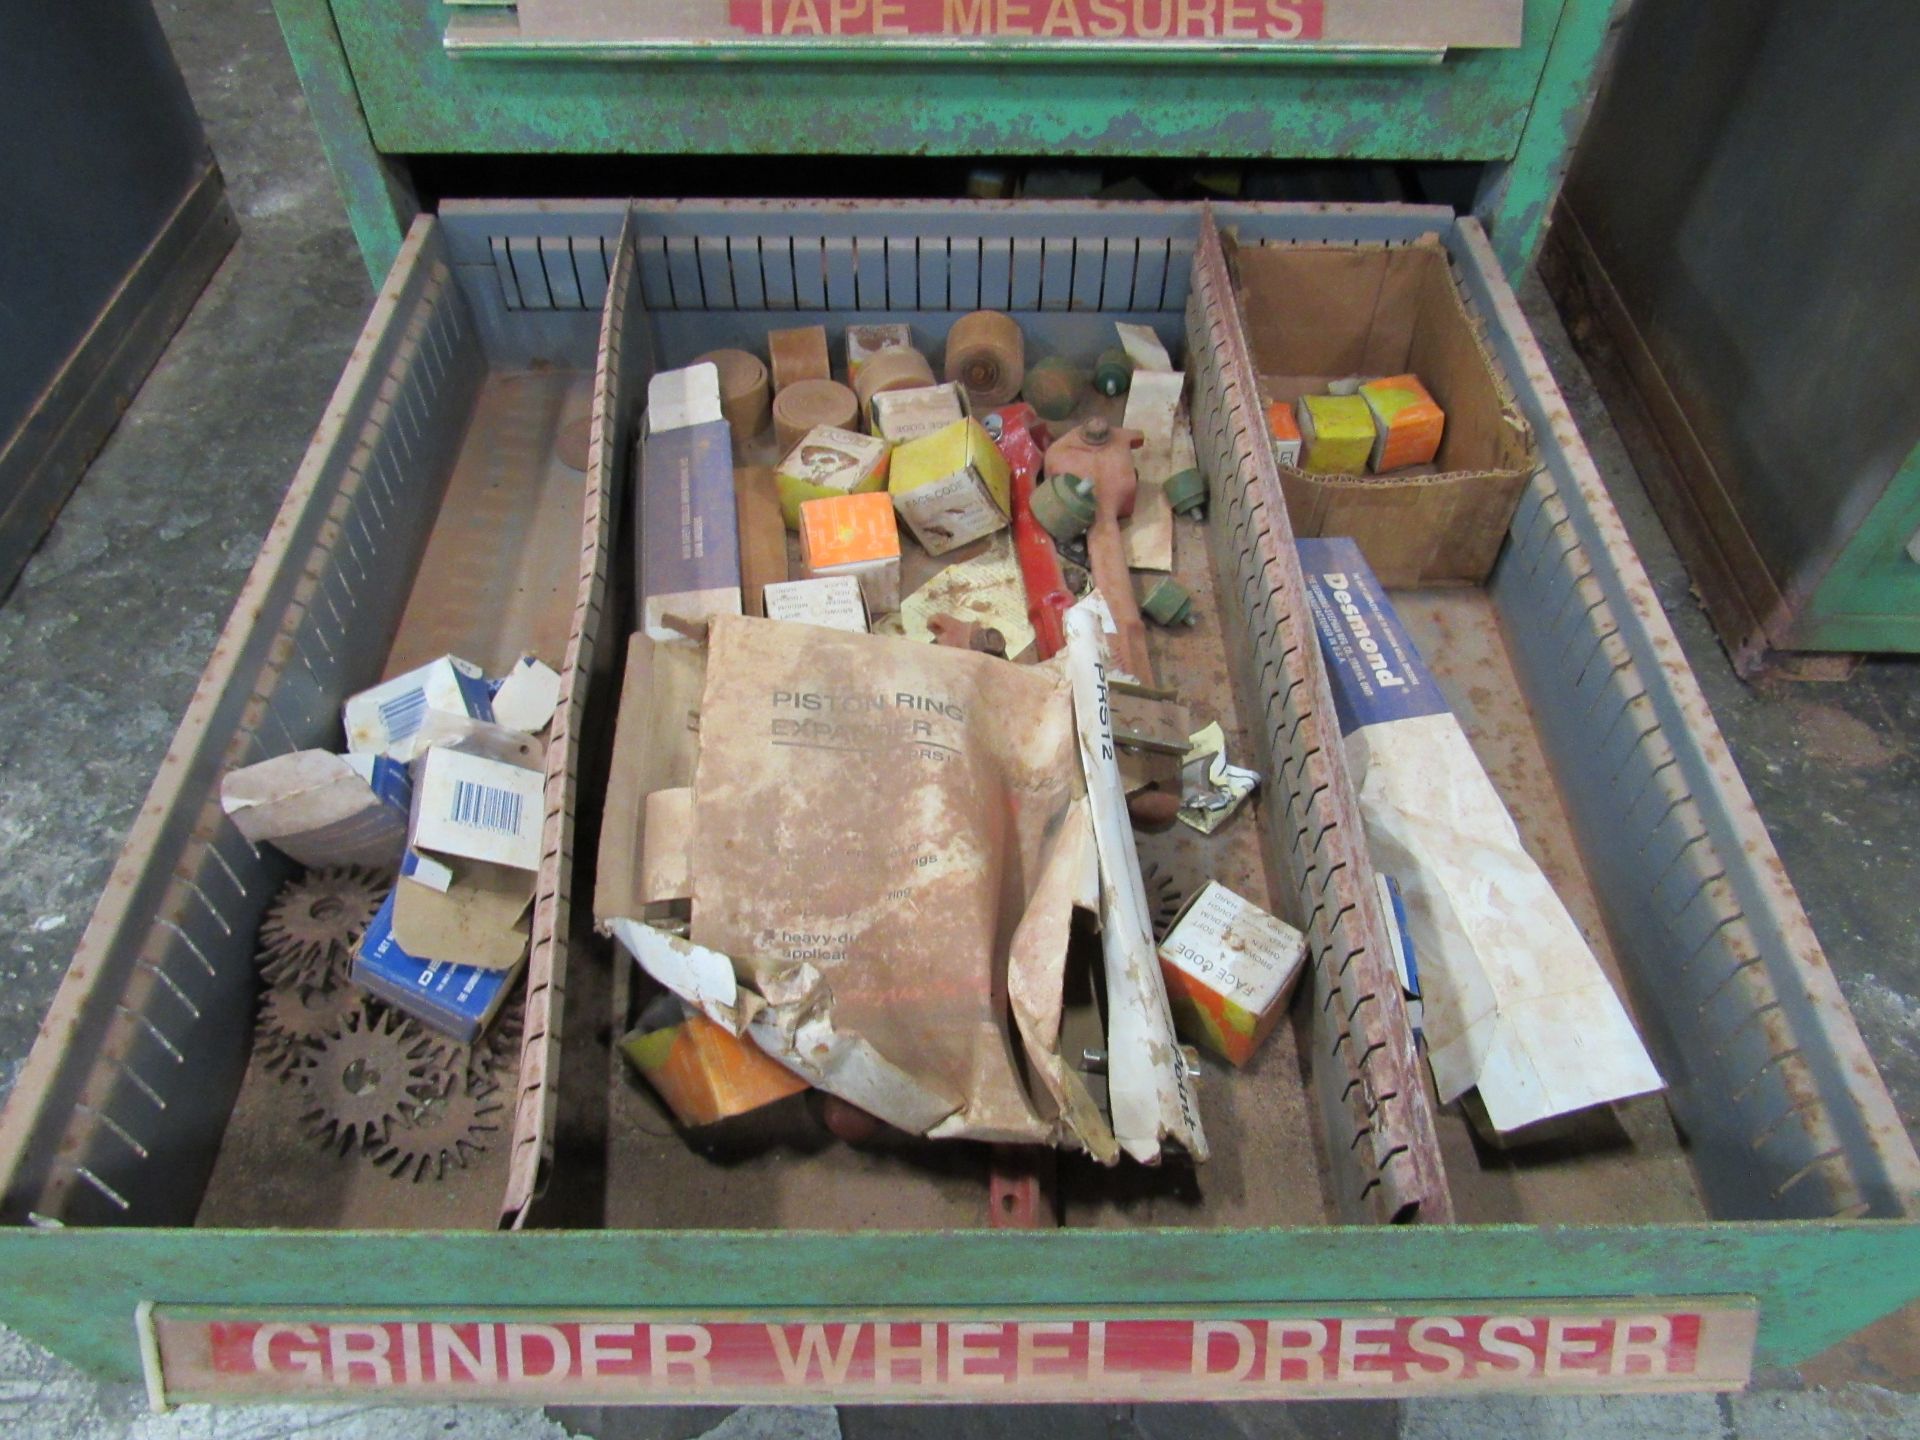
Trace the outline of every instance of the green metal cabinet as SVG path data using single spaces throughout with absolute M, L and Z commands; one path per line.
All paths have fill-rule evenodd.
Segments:
M 1914 323 L 1912 237 L 1920 212 L 1911 159 L 1920 135 L 1920 93 L 1910 80 L 1920 56 L 1920 10 L 1896 0 L 1849 6 L 1799 6 L 1778 0 L 1643 0 L 1623 30 L 1617 59 L 1569 177 L 1547 279 L 1570 314 L 1591 314 L 1596 324 L 1574 326 L 1611 407 L 1650 422 L 1648 492 L 1677 543 L 1736 668 L 1750 673 L 1783 651 L 1920 651 L 1920 327 Z
M 681 53 L 642 47 L 552 49 L 503 43 L 480 51 L 449 50 L 447 27 L 475 9 L 429 0 L 276 0 L 277 12 L 372 274 L 385 275 L 413 213 L 437 199 L 415 186 L 415 162 L 424 157 L 783 155 L 1139 157 L 1483 162 L 1477 210 L 1509 275 L 1518 274 L 1534 253 L 1587 107 L 1616 0 L 1526 0 L 1522 41 L 1516 48 L 1443 51 L 1358 50 L 1312 45 L 1265 52 L 1199 49 L 1141 57 L 926 48 L 903 54 L 845 43 L 772 59 L 740 46 Z

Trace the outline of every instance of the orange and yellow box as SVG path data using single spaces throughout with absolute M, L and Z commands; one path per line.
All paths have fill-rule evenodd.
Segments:
M 1384 473 L 1435 460 L 1444 432 L 1445 414 L 1416 375 L 1407 374 L 1368 381 L 1358 391 L 1372 412 L 1377 430 L 1369 466 L 1376 473 Z
M 1182 909 L 1159 948 L 1160 964 L 1177 1027 L 1185 1038 L 1210 1050 L 1237 1066 L 1245 1065 L 1276 1024 L 1301 975 L 1305 959 L 1305 936 L 1218 882 L 1210 881 Z
M 883 490 L 804 501 L 799 507 L 799 532 L 803 578 L 849 575 L 858 579 L 870 616 L 895 612 L 899 607 L 901 545 L 892 498 Z
M 734 1036 L 706 1017 L 698 1013 L 689 1015 L 682 1023 L 624 1037 L 619 1044 L 623 1054 L 660 1096 L 681 1124 L 691 1128 L 709 1125 L 768 1105 L 808 1089 L 807 1083 L 768 1056 L 749 1039 Z

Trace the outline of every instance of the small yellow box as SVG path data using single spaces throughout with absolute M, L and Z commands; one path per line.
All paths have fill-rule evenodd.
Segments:
M 808 500 L 879 491 L 887 484 L 891 446 L 886 440 L 831 426 L 816 426 L 781 460 L 774 475 L 784 520 L 789 529 L 799 529 L 799 506 Z
M 876 492 L 808 500 L 801 505 L 799 533 L 803 576 L 807 579 L 848 574 L 858 579 L 870 616 L 891 613 L 899 608 L 900 543 L 892 503 L 887 495 Z
M 1298 419 L 1303 445 L 1300 468 L 1309 473 L 1363 475 L 1372 455 L 1376 434 L 1374 416 L 1366 400 L 1358 395 L 1316 395 L 1302 397 L 1298 403 Z
M 888 486 L 895 509 L 928 553 L 936 556 L 1008 526 L 1010 507 L 1010 473 L 1008 463 L 982 425 L 967 418 L 895 449 Z

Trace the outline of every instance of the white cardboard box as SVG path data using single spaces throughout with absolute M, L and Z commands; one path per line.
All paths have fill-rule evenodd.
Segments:
M 344 718 L 348 753 L 385 755 L 404 762 L 419 753 L 415 738 L 429 711 L 492 722 L 493 716 L 490 691 L 479 666 L 453 656 L 446 656 L 352 696 L 344 703 Z
M 870 623 L 860 583 L 855 576 L 841 575 L 770 584 L 764 590 L 765 619 L 817 625 L 859 633 L 869 633 Z
M 412 845 L 421 851 L 485 861 L 531 871 L 539 869 L 544 808 L 545 774 L 444 747 L 428 750 L 416 784 Z

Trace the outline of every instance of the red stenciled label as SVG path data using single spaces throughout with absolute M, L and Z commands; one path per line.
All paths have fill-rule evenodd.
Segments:
M 754 36 L 792 38 L 904 38 L 1094 40 L 1150 40 L 1192 42 L 1281 42 L 1317 40 L 1324 34 L 1324 0 L 729 0 L 729 18 L 736 29 Z
M 993 1320 L 666 1323 L 658 1320 L 312 1321 L 216 1320 L 202 1323 L 206 1375 L 169 1375 L 170 1382 L 191 1392 L 196 1380 L 246 1382 L 271 1391 L 423 1389 L 443 1393 L 610 1391 L 690 1397 L 818 1392 L 845 1396 L 1098 1395 L 1269 1395 L 1431 1388 L 1451 1383 L 1602 1389 L 1684 1388 L 1699 1376 L 1703 1330 L 1713 1316 L 1684 1311 L 1606 1314 L 1506 1313 L 1269 1319 Z M 1751 1323 L 1717 1342 L 1712 1378 L 1743 1379 Z M 175 1347 L 170 1329 L 186 1322 L 164 1319 L 158 1326 L 163 1350 Z

